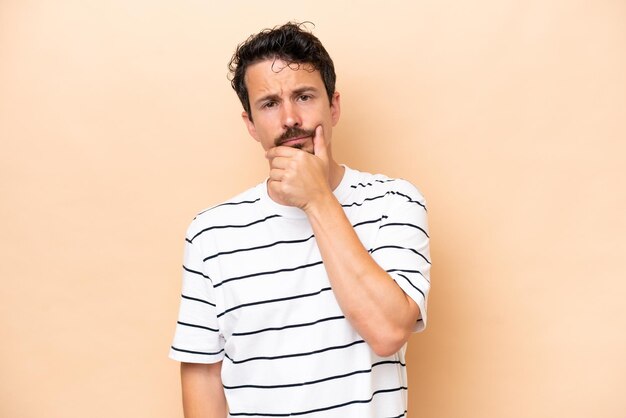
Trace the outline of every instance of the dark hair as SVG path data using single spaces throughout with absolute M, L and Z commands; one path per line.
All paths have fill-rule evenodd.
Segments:
M 228 65 L 230 81 L 250 119 L 252 118 L 248 93 L 245 81 L 245 74 L 248 66 L 267 59 L 281 60 L 286 62 L 288 66 L 303 64 L 308 64 L 320 72 L 330 102 L 335 91 L 335 84 L 336 78 L 333 61 L 319 39 L 306 29 L 305 24 L 310 22 L 299 23 L 295 22 L 289 22 L 284 25 L 265 30 L 250 36 L 244 43 L 239 44 Z

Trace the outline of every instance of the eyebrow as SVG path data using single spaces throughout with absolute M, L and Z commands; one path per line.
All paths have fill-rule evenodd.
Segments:
M 292 92 L 292 96 L 297 96 L 307 92 L 311 92 L 318 93 L 318 88 L 311 86 L 303 86 L 296 89 Z M 280 96 L 277 94 L 269 94 L 264 96 L 263 96 L 258 99 L 254 102 L 257 106 L 266 101 L 280 101 Z
M 316 87 L 312 86 L 303 86 L 293 91 L 293 95 L 296 96 L 297 96 L 306 92 L 317 92 L 318 90 Z

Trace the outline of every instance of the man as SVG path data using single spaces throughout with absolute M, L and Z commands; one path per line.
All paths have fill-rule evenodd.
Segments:
M 424 199 L 409 182 L 360 172 L 335 162 L 332 155 L 333 128 L 340 118 L 340 95 L 335 89 L 335 74 L 332 60 L 318 39 L 299 25 L 290 23 L 252 36 L 237 48 L 230 64 L 233 85 L 245 109 L 241 116 L 251 136 L 262 145 L 269 164 L 268 180 L 225 202 L 198 214 L 187 231 L 181 309 L 170 357 L 181 362 L 184 411 L 186 418 L 240 416 L 273 417 L 291 416 L 322 417 L 401 417 L 406 415 L 405 345 L 411 333 L 425 328 L 430 261 Z

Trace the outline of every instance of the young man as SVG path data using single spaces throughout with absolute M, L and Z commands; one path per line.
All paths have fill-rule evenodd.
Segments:
M 408 181 L 363 173 L 338 164 L 332 157 L 333 128 L 340 118 L 340 94 L 336 91 L 333 62 L 319 40 L 296 24 L 290 23 L 252 36 L 238 47 L 230 63 L 233 85 L 244 107 L 242 117 L 251 136 L 262 145 L 270 168 L 267 180 L 226 202 L 199 213 L 187 231 L 180 313 L 170 357 L 181 362 L 184 411 L 187 418 L 239 416 L 273 417 L 294 416 L 321 417 L 401 417 L 406 415 L 406 394 L 405 345 L 411 333 L 424 329 L 430 268 L 426 212 L 423 197 Z

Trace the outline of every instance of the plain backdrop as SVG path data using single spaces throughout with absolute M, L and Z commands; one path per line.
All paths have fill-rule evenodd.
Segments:
M 178 364 L 166 358 L 177 316 L 184 229 L 197 212 L 265 179 L 267 169 L 261 148 L 248 135 L 240 118 L 241 107 L 226 78 L 226 65 L 236 45 L 254 32 L 292 20 L 309 20 L 335 61 L 343 114 L 333 138 L 336 159 L 361 170 L 406 178 L 418 186 L 429 202 L 433 267 L 428 330 L 412 337 L 408 346 L 410 418 L 626 417 L 626 311 L 625 307 L 626 165 L 626 3 L 620 0 L 334 1 L 217 2 L 194 0 L 0 0 L 0 416 L 10 418 L 181 417 Z

